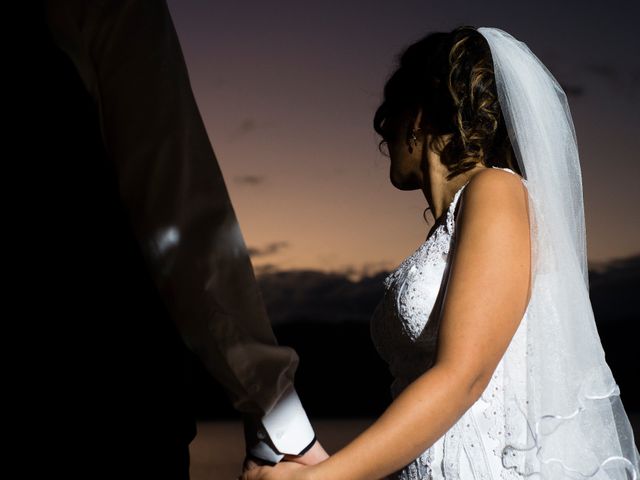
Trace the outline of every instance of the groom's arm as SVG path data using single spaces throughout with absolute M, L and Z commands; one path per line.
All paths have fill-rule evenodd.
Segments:
M 186 344 L 202 361 L 208 370 L 224 387 L 235 409 L 242 413 L 245 420 L 248 453 L 275 462 L 286 454 L 295 455 L 305 451 L 314 441 L 314 432 L 292 384 L 299 360 L 295 350 L 278 344 L 271 328 L 244 240 L 219 167 L 193 96 L 184 59 L 165 0 L 52 0 L 47 2 L 48 22 L 57 43 L 72 59 L 99 108 L 102 135 L 108 155 L 116 165 L 121 196 L 155 282 Z

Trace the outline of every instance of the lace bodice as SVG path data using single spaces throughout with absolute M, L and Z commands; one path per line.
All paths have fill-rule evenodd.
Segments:
M 455 194 L 442 222 L 417 249 L 406 258 L 383 280 L 385 291 L 371 318 L 371 338 L 379 354 L 387 363 L 394 379 L 390 389 L 393 398 L 434 364 L 441 307 L 451 258 L 450 249 L 455 239 L 455 222 L 458 210 L 456 206 L 467 182 Z M 414 461 L 388 478 L 402 480 L 442 479 L 457 480 L 515 479 L 518 475 L 513 470 L 502 467 L 502 452 L 499 447 L 505 438 L 526 438 L 526 425 L 510 425 L 505 421 L 507 409 L 520 407 L 506 402 L 502 394 L 504 382 L 520 382 L 525 389 L 526 312 L 504 356 L 499 363 L 488 386 L 478 400 L 449 431 Z M 502 169 L 518 175 L 508 168 L 494 167 Z

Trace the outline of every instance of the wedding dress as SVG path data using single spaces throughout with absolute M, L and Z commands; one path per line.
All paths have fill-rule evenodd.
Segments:
M 455 424 L 418 458 L 388 477 L 393 479 L 508 480 L 513 478 L 543 480 L 640 480 L 640 454 L 635 444 L 633 431 L 599 337 L 590 299 L 583 194 L 577 138 L 567 98 L 559 82 L 526 44 L 498 27 L 481 27 L 477 29 L 490 48 L 498 99 L 520 174 L 504 167 L 523 181 L 528 196 L 532 260 L 530 299 L 520 324 L 483 393 Z M 450 247 L 455 245 L 456 206 L 466 183 L 457 191 L 443 219 L 424 243 L 384 279 L 385 293 L 370 322 L 373 343 L 391 368 L 393 398 L 434 364 L 439 318 L 451 261 Z
M 379 354 L 388 364 L 394 380 L 391 386 L 391 394 L 394 399 L 410 384 L 433 365 L 435 358 L 439 316 L 451 257 L 450 248 L 455 239 L 456 206 L 467 181 L 456 193 L 446 213 L 445 219 L 420 246 L 384 279 L 385 294 L 375 309 L 371 319 L 371 338 Z M 497 479 L 510 480 L 521 477 L 511 469 L 503 467 L 501 446 L 505 439 L 525 441 L 526 437 L 526 421 L 516 424 L 505 420 L 506 409 L 517 407 L 504 404 L 502 392 L 505 382 L 511 382 L 511 388 L 519 388 L 523 394 L 517 398 L 526 398 L 526 332 L 527 310 L 508 347 L 508 354 L 501 359 L 482 395 L 447 432 L 415 460 L 387 478 L 395 480 L 458 479 L 473 480 Z M 518 176 L 526 187 L 527 181 L 509 168 L 491 167 L 504 170 Z

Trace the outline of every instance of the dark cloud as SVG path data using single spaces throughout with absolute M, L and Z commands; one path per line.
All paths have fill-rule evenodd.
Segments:
M 637 91 L 636 86 L 640 78 L 640 67 L 631 67 L 627 70 L 622 70 L 612 65 L 600 63 L 588 63 L 581 66 L 584 72 L 591 76 L 601 80 L 610 88 L 617 92 L 622 92 L 626 91 L 632 96 L 637 96 Z M 584 85 L 573 84 L 560 81 L 561 86 L 567 95 L 573 97 L 580 97 L 585 95 L 585 89 Z M 580 78 L 585 79 L 582 75 Z
M 640 76 L 640 66 L 636 65 L 630 65 L 625 68 L 619 68 L 613 65 L 601 63 L 588 63 L 582 66 L 586 72 L 602 80 L 611 89 L 618 94 L 624 93 L 635 99 L 637 95 L 637 83 Z
M 242 184 L 251 185 L 257 185 L 265 182 L 266 177 L 263 175 L 256 175 L 248 174 L 246 175 L 238 176 L 234 177 L 234 182 Z
M 230 140 L 234 140 L 244 136 L 254 131 L 258 128 L 257 123 L 254 119 L 250 118 L 244 118 L 235 130 L 229 136 Z
M 588 64 L 584 66 L 585 70 L 610 81 L 616 82 L 619 81 L 620 76 L 618 71 L 614 67 L 610 65 L 600 64 Z
M 584 89 L 582 86 L 569 84 L 565 83 L 561 83 L 561 86 L 564 91 L 568 97 L 579 97 L 584 95 Z
M 289 246 L 289 243 L 285 241 L 281 241 L 279 242 L 273 242 L 262 248 L 254 247 L 249 247 L 248 250 L 250 257 L 257 257 L 275 254 Z

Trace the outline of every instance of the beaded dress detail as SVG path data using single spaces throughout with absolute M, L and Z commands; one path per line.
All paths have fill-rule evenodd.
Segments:
M 370 324 L 372 341 L 379 354 L 388 365 L 392 376 L 391 395 L 394 399 L 411 383 L 434 364 L 440 313 L 451 258 L 450 249 L 455 241 L 456 204 L 468 181 L 456 192 L 443 221 L 415 251 L 401 262 L 383 281 L 385 294 L 374 310 Z M 526 441 L 527 427 L 524 418 L 521 423 L 506 420 L 513 417 L 507 410 L 525 408 L 504 398 L 503 386 L 508 382 L 516 382 L 522 389 L 526 389 L 526 312 L 504 355 L 498 364 L 487 387 L 481 396 L 449 430 L 416 459 L 386 479 L 391 480 L 512 480 L 521 477 L 514 466 L 509 463 L 511 452 L 501 451 L 505 438 Z M 492 166 L 516 174 L 511 169 Z

